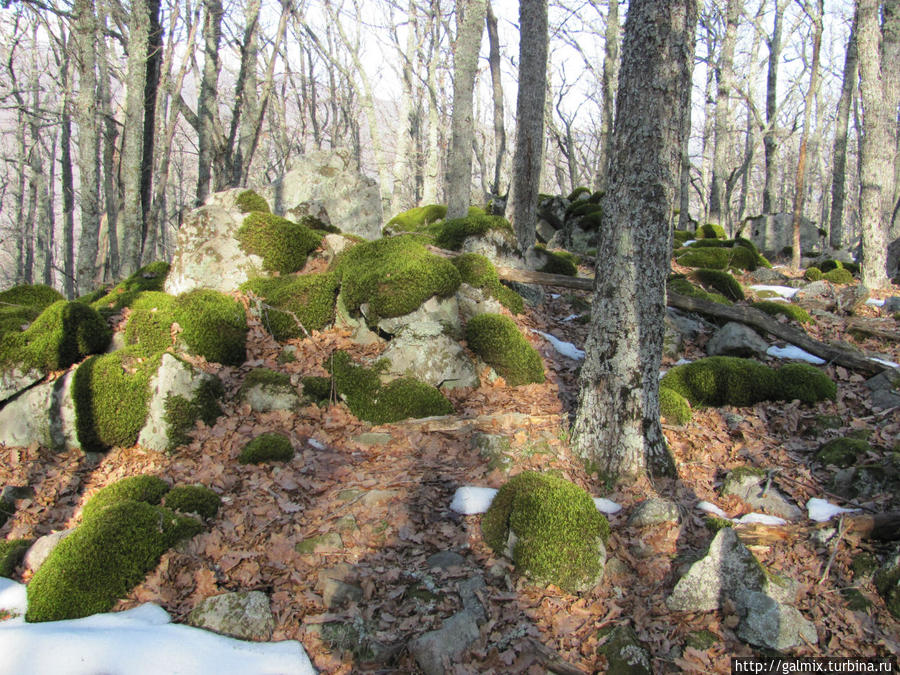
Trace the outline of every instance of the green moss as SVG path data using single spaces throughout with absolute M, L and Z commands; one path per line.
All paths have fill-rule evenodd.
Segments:
M 65 300 L 64 296 L 54 289 L 48 286 L 40 284 L 26 285 L 15 286 L 0 293 L 0 305 L 7 306 L 27 307 L 40 312 L 59 300 Z
M 741 246 L 737 246 L 729 248 L 721 248 L 705 247 L 696 249 L 690 248 L 684 253 L 680 254 L 676 259 L 679 264 L 686 267 L 722 270 L 731 267 L 751 271 L 756 269 L 759 265 L 757 258 L 749 249 Z
M 805 270 L 804 274 L 804 278 L 808 281 L 812 282 L 821 280 L 823 277 L 823 273 L 819 268 L 815 267 L 810 267 Z
M 713 223 L 708 223 L 698 227 L 695 234 L 697 239 L 726 239 L 726 234 L 724 228 L 720 225 Z
M 694 233 L 690 232 L 686 230 L 679 230 L 677 229 L 673 231 L 673 243 L 676 248 L 683 246 L 685 242 L 694 239 Z
M 175 321 L 175 310 L 176 300 L 173 296 L 160 292 L 150 291 L 139 294 L 135 299 L 131 307 L 131 311 L 125 331 L 125 344 L 134 346 L 135 350 L 147 356 L 167 350 L 173 345 L 172 332 L 172 325 Z
M 669 388 L 682 395 L 694 406 L 702 405 L 717 406 L 725 405 L 746 406 L 769 399 L 776 378 L 773 370 L 753 360 L 734 357 L 715 356 L 701 359 L 689 364 L 674 367 L 667 372 L 660 382 L 660 388 Z
M 728 527 L 732 527 L 734 524 L 730 519 L 711 516 L 706 516 L 704 519 L 704 523 L 707 529 L 716 534 L 720 530 Z
M 578 186 L 567 197 L 568 201 L 572 202 L 581 201 L 585 200 L 589 198 L 591 194 L 590 188 L 583 186 Z
M 890 613 L 896 618 L 900 618 L 900 565 L 895 564 L 892 566 L 886 566 L 877 573 L 874 578 L 875 585 L 879 593 L 882 597 Z
M 326 223 L 317 217 L 310 215 L 304 215 L 298 221 L 298 223 L 313 230 L 327 233 L 340 234 L 341 232 L 340 228 Z
M 801 307 L 788 303 L 767 301 L 753 302 L 751 306 L 772 316 L 782 315 L 800 323 L 812 323 L 812 318 L 808 312 Z
M 237 300 L 221 293 L 205 289 L 197 289 L 181 295 L 176 300 L 174 314 L 176 320 L 182 328 L 181 337 L 191 350 L 210 361 L 230 365 L 241 365 L 246 357 L 246 343 L 247 327 L 244 309 Z
M 871 602 L 856 588 L 848 587 L 840 589 L 841 596 L 844 598 L 848 608 L 854 611 L 866 612 L 871 606 Z
M 332 378 L 328 377 L 309 376 L 302 378 L 301 382 L 304 395 L 316 402 L 322 402 L 327 401 L 331 398 L 332 390 Z
M 836 269 L 843 269 L 843 265 L 840 261 L 832 259 L 826 259 L 817 264 L 817 267 L 824 273 L 832 271 Z
M 681 426 L 690 421 L 692 417 L 692 412 L 689 404 L 686 398 L 674 390 L 667 388 L 659 388 L 660 413 L 668 423 Z
M 841 263 L 844 268 L 850 272 L 855 276 L 860 274 L 861 267 L 858 263 L 848 262 Z
M 279 433 L 263 433 L 253 439 L 244 446 L 238 458 L 239 463 L 243 464 L 271 462 L 276 461 L 290 461 L 294 455 L 294 450 L 290 440 L 287 436 Z
M 721 270 L 709 269 L 700 268 L 695 271 L 694 275 L 701 284 L 711 287 L 730 300 L 737 301 L 743 300 L 745 296 L 742 288 L 739 282 L 729 273 Z
M 851 561 L 850 567 L 853 574 L 854 580 L 861 579 L 865 579 L 873 575 L 879 566 L 877 558 L 869 552 L 864 551 L 854 555 Z
M 270 213 L 270 208 L 266 200 L 253 190 L 248 189 L 238 194 L 235 200 L 235 204 L 241 213 L 257 212 Z
M 252 279 L 241 286 L 241 290 L 253 292 L 261 297 L 271 308 L 262 308 L 261 319 L 266 329 L 279 341 L 305 336 L 303 328 L 309 331 L 322 330 L 334 322 L 336 297 L 338 293 L 340 276 L 334 271 L 322 273 L 280 277 L 269 279 Z
M 72 395 L 74 400 L 78 438 L 85 451 L 104 450 L 114 446 L 129 447 L 135 444 L 140 431 L 146 420 L 150 395 L 149 382 L 159 367 L 160 356 L 148 358 L 129 347 L 112 353 L 92 357 L 81 364 L 75 372 L 72 387 Z
M 667 289 L 678 294 L 697 298 L 716 303 L 728 305 L 733 304 L 725 297 L 717 293 L 710 293 L 693 284 L 683 275 L 671 275 L 667 281 Z
M 791 363 L 783 366 L 776 371 L 776 377 L 775 388 L 771 396 L 772 400 L 784 400 L 789 401 L 797 399 L 805 403 L 813 403 L 827 399 L 834 400 L 836 396 L 836 384 L 823 372 L 810 364 L 800 363 Z
M 511 243 L 515 244 L 515 236 L 511 226 L 507 220 L 500 216 L 473 215 L 463 218 L 446 220 L 433 230 L 436 234 L 435 244 L 439 247 L 458 251 L 467 237 L 482 235 L 492 230 L 498 232 L 507 237 Z
M 284 373 L 265 368 L 255 368 L 248 373 L 245 377 L 240 390 L 241 394 L 245 393 L 250 389 L 258 385 L 269 386 L 292 386 L 290 376 Z
M 175 486 L 165 495 L 164 506 L 173 511 L 189 514 L 197 514 L 206 520 L 215 517 L 221 504 L 221 498 L 214 492 L 201 484 Z
M 140 502 L 128 500 L 111 505 L 84 523 L 58 545 L 35 574 L 27 587 L 28 605 L 26 620 L 30 622 L 51 621 L 77 618 L 108 611 L 155 567 L 163 553 L 180 540 L 198 533 L 202 527 L 196 519 L 177 515 L 167 509 Z
M 359 311 L 360 305 L 367 303 L 369 308 L 368 320 L 373 323 L 380 319 L 401 316 L 412 312 L 432 296 L 449 297 L 455 293 L 460 283 L 460 275 L 453 263 L 429 252 L 418 235 L 402 235 L 359 244 L 344 253 L 337 267 L 342 278 L 341 296 L 348 310 L 352 312 Z
M 701 651 L 706 651 L 721 641 L 720 636 L 713 632 L 707 629 L 693 631 L 686 636 L 686 645 Z
M 500 283 L 495 267 L 488 258 L 482 255 L 473 253 L 466 253 L 453 258 L 452 262 L 459 272 L 462 282 L 483 290 L 490 296 L 496 299 L 513 314 L 521 314 L 524 310 L 524 301 L 519 294 Z
M 544 249 L 547 260 L 543 267 L 540 268 L 540 272 L 570 276 L 577 276 L 577 258 L 572 254 L 568 252 L 557 252 Z
M 263 268 L 267 270 L 287 274 L 295 272 L 303 268 L 306 263 L 307 256 L 321 244 L 322 235 L 305 226 L 270 213 L 254 212 L 246 216 L 243 223 L 234 235 L 245 252 L 258 255 L 263 259 Z
M 567 207 L 566 212 L 567 217 L 573 218 L 576 217 L 584 217 L 596 215 L 601 217 L 602 213 L 602 205 L 585 200 L 581 200 L 572 203 Z
M 191 399 L 178 395 L 169 394 L 164 402 L 164 420 L 168 428 L 168 450 L 172 451 L 179 446 L 188 444 L 191 439 L 189 434 L 199 419 L 210 427 L 223 412 L 218 401 L 225 395 L 224 386 L 218 378 L 213 377 L 203 380 L 195 390 Z
M 517 538 L 511 554 L 516 567 L 539 583 L 551 583 L 569 591 L 585 590 L 594 584 L 602 571 L 602 564 L 598 552 L 599 544 L 609 537 L 609 526 L 604 516 L 598 512 L 589 494 L 573 483 L 550 475 L 527 471 L 512 478 L 500 489 L 482 520 L 482 532 L 486 543 L 499 555 L 505 551 L 511 529 Z
M 687 246 L 689 249 L 710 248 L 730 248 L 734 246 L 734 240 L 726 239 L 697 239 Z
M 121 479 L 103 488 L 93 495 L 84 506 L 82 510 L 82 521 L 86 522 L 94 518 L 108 507 L 126 501 L 133 501 L 142 502 L 152 505 L 158 505 L 163 497 L 169 490 L 169 485 L 157 476 L 144 474 Z
M 417 232 L 421 231 L 430 225 L 446 217 L 447 209 L 446 205 L 434 204 L 416 207 L 400 213 L 396 215 L 387 223 L 387 227 L 398 232 Z
M 169 263 L 158 261 L 144 266 L 125 280 L 121 282 L 106 294 L 93 302 L 91 306 L 105 316 L 110 316 L 117 313 L 126 307 L 130 307 L 137 296 L 145 291 L 162 291 L 165 280 L 170 268 Z
M 846 437 L 833 439 L 821 445 L 815 456 L 822 464 L 846 467 L 855 464 L 858 459 L 873 450 L 867 441 Z
M 519 331 L 515 323 L 507 317 L 487 313 L 471 318 L 466 327 L 466 339 L 469 347 L 489 365 L 493 367 L 506 381 L 508 385 L 515 386 L 531 383 L 539 383 L 544 381 L 543 365 L 537 352 Z
M 76 302 L 62 301 L 54 302 L 41 313 L 24 332 L 9 332 L 0 339 L 0 365 L 20 363 L 26 366 L 49 370 L 63 369 L 91 354 L 104 351 L 111 341 L 111 331 L 104 320 L 97 311 L 86 305 Z
M 823 274 L 823 279 L 835 284 L 848 284 L 853 283 L 854 279 L 852 273 L 848 270 L 841 268 L 837 268 Z
M 21 562 L 33 541 L 28 539 L 15 539 L 11 540 L 0 540 L 0 577 L 11 577 L 17 567 Z

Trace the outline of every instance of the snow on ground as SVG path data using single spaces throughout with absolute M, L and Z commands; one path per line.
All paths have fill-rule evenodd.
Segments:
M 497 492 L 497 489 L 492 488 L 468 486 L 464 486 L 457 489 L 450 504 L 450 509 L 463 515 L 473 515 L 483 513 L 487 511 L 493 499 Z
M 728 519 L 727 514 L 720 508 L 714 504 L 710 502 L 705 501 L 701 501 L 695 506 L 699 509 L 705 512 L 710 513 L 714 515 L 719 518 Z
M 883 307 L 885 303 L 884 299 L 870 298 L 865 301 L 866 305 L 878 307 Z
M 594 504 L 599 511 L 607 515 L 611 515 L 619 512 L 622 508 L 622 506 L 606 498 L 593 498 Z
M 741 524 L 758 523 L 766 525 L 778 526 L 787 524 L 787 521 L 778 517 L 770 515 L 751 512 L 733 520 L 733 522 Z
M 327 447 L 323 443 L 314 438 L 310 438 L 306 441 L 310 446 L 317 450 L 323 450 Z
M 812 364 L 819 365 L 824 364 L 825 360 L 811 354 L 800 348 L 793 345 L 788 345 L 785 347 L 770 346 L 765 353 L 771 356 L 778 358 L 800 360 L 808 362 Z
M 563 322 L 569 322 L 574 320 L 580 317 L 582 315 L 578 314 L 571 314 L 561 320 Z
M 265 643 L 241 641 L 189 626 L 170 623 L 171 617 L 158 605 L 147 603 L 127 611 L 89 616 L 82 619 L 26 624 L 23 617 L 26 607 L 25 586 L 0 577 L 0 609 L 11 610 L 17 617 L 0 622 L 0 672 L 21 675 L 44 675 L 48 673 L 72 675 L 156 675 L 163 673 L 170 675 L 314 675 L 315 671 L 302 645 L 296 641 Z
M 844 508 L 834 505 L 823 499 L 817 498 L 810 498 L 807 503 L 808 516 L 812 520 L 819 522 L 827 521 L 837 515 L 859 511 L 859 509 L 850 509 Z
M 560 340 L 554 336 L 540 331 L 533 331 L 551 343 L 555 350 L 562 355 L 574 360 L 583 360 L 585 357 L 585 352 L 569 342 L 565 342 Z
M 751 285 L 749 288 L 755 291 L 768 291 L 773 292 L 784 298 L 791 298 L 797 293 L 799 289 L 784 286 L 774 285 Z

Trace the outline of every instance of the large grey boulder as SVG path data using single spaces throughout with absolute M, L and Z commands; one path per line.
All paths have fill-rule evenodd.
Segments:
M 27 446 L 34 443 L 55 450 L 77 449 L 81 447 L 77 437 L 74 402 L 71 392 L 74 369 L 62 377 L 33 387 L 7 403 L 0 411 L 0 443 L 9 447 Z
M 351 167 L 350 156 L 335 152 L 320 151 L 301 156 L 294 160 L 292 169 L 279 180 L 257 191 L 268 201 L 274 213 L 287 216 L 304 202 L 314 201 L 320 204 L 327 213 L 332 223 L 346 233 L 357 235 L 369 240 L 380 238 L 383 221 L 382 199 L 377 181 L 360 173 Z
M 794 607 L 778 602 L 764 592 L 750 591 L 744 595 L 742 602 L 742 611 L 745 615 L 739 625 L 737 631 L 738 637 L 748 643 L 767 648 L 781 651 L 806 643 L 815 644 L 818 639 L 815 626 L 809 621 Z
M 729 322 L 715 332 L 707 344 L 706 351 L 711 356 L 728 356 L 749 357 L 764 354 L 768 348 L 768 343 L 751 328 L 738 322 Z
M 485 313 L 489 313 L 498 314 L 502 313 L 502 304 L 496 299 L 485 294 L 483 290 L 474 287 L 466 283 L 462 283 L 457 291 L 456 295 L 459 311 L 459 315 L 463 322 L 467 322 L 475 316 Z
M 463 610 L 445 620 L 440 628 L 426 633 L 413 640 L 408 647 L 425 675 L 443 675 L 452 671 L 453 661 L 460 656 L 479 638 L 480 634 L 476 617 L 471 611 Z
M 268 597 L 261 591 L 239 591 L 205 598 L 192 610 L 187 619 L 189 624 L 225 635 L 246 640 L 267 641 L 271 639 L 275 624 Z
M 476 236 L 470 236 L 464 239 L 460 247 L 460 253 L 475 253 L 486 256 L 495 266 L 514 268 L 523 268 L 526 264 L 518 250 L 518 245 L 514 235 L 507 230 L 491 229 L 484 233 Z
M 45 377 L 47 373 L 35 368 L 27 368 L 21 365 L 13 364 L 0 369 L 0 402 L 8 399 L 17 393 L 31 386 Z
M 735 495 L 754 508 L 785 519 L 796 520 L 805 514 L 800 508 L 793 504 L 774 487 L 770 485 L 765 474 L 746 470 L 735 470 L 728 473 L 723 482 L 722 495 Z
M 788 213 L 762 214 L 746 220 L 746 225 L 741 234 L 749 239 L 766 255 L 780 254 L 785 247 L 792 246 L 792 214 Z M 824 235 L 815 223 L 806 218 L 801 218 L 800 229 L 801 250 L 821 249 L 824 244 Z
M 433 295 L 413 312 L 397 317 L 380 320 L 377 325 L 379 330 L 393 336 L 397 336 L 409 331 L 422 336 L 435 335 L 442 333 L 455 337 L 460 337 L 462 333 L 458 301 L 455 296 L 447 298 L 439 298 Z M 361 310 L 363 315 L 367 315 L 368 305 L 362 305 Z
M 431 385 L 450 388 L 467 387 L 478 387 L 479 379 L 474 362 L 456 340 L 440 332 L 436 334 L 410 327 L 391 341 L 383 354 L 391 363 L 390 375 L 412 376 Z

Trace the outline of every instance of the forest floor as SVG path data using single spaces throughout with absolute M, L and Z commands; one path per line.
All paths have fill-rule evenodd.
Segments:
M 200 364 L 221 377 L 230 395 L 215 426 L 197 428 L 192 442 L 170 455 L 134 448 L 116 449 L 94 461 L 77 452 L 56 453 L 37 447 L 0 450 L 0 484 L 28 484 L 36 490 L 33 500 L 19 500 L 16 514 L 0 531 L 7 538 L 35 537 L 78 524 L 81 505 L 98 489 L 125 476 L 152 472 L 173 483 L 204 483 L 223 496 L 223 505 L 206 532 L 164 555 L 158 567 L 116 609 L 153 601 L 180 621 L 201 598 L 231 590 L 263 590 L 269 595 L 277 622 L 273 640 L 300 639 L 320 673 L 419 672 L 406 646 L 413 637 L 438 627 L 461 606 L 453 585 L 477 572 L 486 579 L 483 601 L 489 616 L 475 645 L 453 666 L 456 673 L 546 673 L 540 664 L 548 648 L 585 673 L 606 670 L 599 630 L 627 621 L 651 650 L 654 672 L 730 672 L 730 657 L 759 654 L 734 636 L 737 617 L 726 611 L 675 613 L 664 602 L 687 565 L 701 554 L 713 536 L 696 506 L 699 500 L 714 502 L 733 517 L 751 510 L 736 497 L 721 498 L 717 489 L 726 470 L 742 464 L 777 469 L 777 487 L 802 507 L 810 497 L 825 497 L 830 471 L 811 460 L 821 441 L 851 430 L 868 430 L 870 444 L 892 450 L 900 437 L 900 409 L 884 413 L 871 409 L 863 376 L 831 364 L 823 369 L 838 382 L 837 400 L 809 406 L 797 402 L 698 410 L 689 425 L 663 427 L 679 468 L 679 477 L 625 486 L 602 484 L 571 455 L 568 443 L 569 418 L 576 408 L 578 363 L 557 353 L 545 339 L 523 330 L 545 360 L 548 378 L 544 384 L 512 388 L 501 382 L 449 393 L 458 414 L 437 424 L 406 422 L 375 428 L 391 437 L 381 445 L 365 445 L 357 437 L 373 428 L 352 416 L 343 404 L 259 415 L 233 398 L 246 372 L 260 365 L 299 376 L 326 373 L 320 366 L 329 352 L 340 347 L 356 357 L 375 355 L 381 347 L 354 345 L 345 331 L 329 330 L 295 342 L 296 362 L 280 363 L 281 347 L 257 324 L 251 325 L 247 362 L 240 368 Z M 511 471 L 555 469 L 596 496 L 610 498 L 625 508 L 610 518 L 612 533 L 607 552 L 622 563 L 594 590 L 580 596 L 528 584 L 486 546 L 480 532 L 480 516 L 460 516 L 448 508 L 457 486 L 501 487 L 510 469 L 491 469 L 471 444 L 474 431 L 509 435 L 514 462 Z M 819 548 L 801 527 L 781 541 L 752 549 L 768 568 L 803 584 L 798 609 L 817 626 L 819 642 L 793 650 L 796 656 L 880 656 L 900 654 L 900 624 L 889 614 L 871 583 L 854 580 L 848 564 L 859 550 L 878 550 L 879 543 L 846 536 L 835 547 Z M 548 301 L 516 319 L 520 327 L 543 331 L 583 348 L 588 326 L 565 318 L 582 313 L 589 293 L 549 288 Z M 376 642 L 394 648 L 380 663 L 365 663 L 321 636 L 320 626 L 333 621 L 357 622 Z M 245 443 L 263 430 L 290 434 L 298 454 L 284 465 L 239 465 L 236 457 Z M 655 494 L 679 503 L 681 523 L 642 531 L 625 526 L 634 504 Z M 362 601 L 329 608 L 321 591 L 320 572 L 349 563 L 352 582 L 363 590 Z M 819 319 L 808 331 L 819 340 L 848 340 L 846 318 Z M 340 530 L 342 545 L 312 555 L 295 552 L 297 541 Z M 436 572 L 425 567 L 428 556 L 448 549 L 464 555 L 467 566 Z M 868 340 L 857 345 L 900 362 L 900 344 Z M 884 494 L 862 505 L 876 512 L 900 509 L 900 495 Z M 856 586 L 871 603 L 865 611 L 851 611 L 841 591 Z M 705 630 L 714 634 L 714 643 L 705 649 L 686 645 L 690 634 Z M 686 343 L 682 356 L 690 360 L 705 356 L 703 343 Z M 843 429 L 820 431 L 820 415 L 839 416 Z M 436 581 L 437 592 L 425 598 L 418 591 L 429 574 Z M 898 328 L 893 318 L 882 318 L 889 330 Z M 881 316 L 876 307 L 861 312 Z

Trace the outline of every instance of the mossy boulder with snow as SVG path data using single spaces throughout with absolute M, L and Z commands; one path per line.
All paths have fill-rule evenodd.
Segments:
M 278 341 L 305 336 L 304 329 L 310 332 L 323 329 L 334 323 L 336 300 L 340 286 L 340 275 L 334 271 L 320 273 L 277 277 L 268 279 L 260 278 L 252 279 L 241 286 L 242 290 L 251 292 L 261 297 L 265 304 L 270 307 L 259 307 L 260 319 L 265 327 Z
M 452 262 L 459 272 L 462 282 L 481 290 L 497 300 L 513 314 L 521 314 L 524 310 L 524 301 L 520 295 L 500 282 L 496 269 L 487 257 L 476 253 L 465 253 L 452 259 Z
M 570 592 L 586 591 L 596 586 L 602 576 L 605 563 L 605 543 L 609 535 L 609 526 L 604 516 L 598 512 L 590 495 L 582 488 L 561 478 L 531 471 L 526 471 L 514 477 L 501 487 L 483 518 L 481 527 L 485 542 L 498 554 L 510 556 L 518 569 L 539 584 L 554 584 Z
M 290 439 L 283 434 L 272 432 L 258 435 L 246 444 L 239 455 L 238 460 L 240 464 L 257 464 L 276 461 L 290 461 L 294 455 L 294 450 Z
M 273 214 L 256 211 L 247 215 L 242 225 L 236 232 L 235 237 L 244 251 L 260 256 L 264 270 L 286 274 L 298 271 L 305 266 L 308 255 L 321 245 L 323 234 L 302 224 L 294 222 Z
M 540 356 L 521 333 L 516 325 L 510 318 L 501 315 L 485 313 L 472 318 L 466 326 L 466 340 L 469 347 L 486 363 L 495 369 L 506 381 L 511 386 L 544 382 L 544 371 Z
M 89 305 L 105 316 L 110 316 L 116 314 L 126 307 L 130 307 L 136 298 L 142 293 L 148 291 L 162 291 L 168 274 L 170 270 L 170 265 L 163 261 L 157 261 L 143 267 Z

